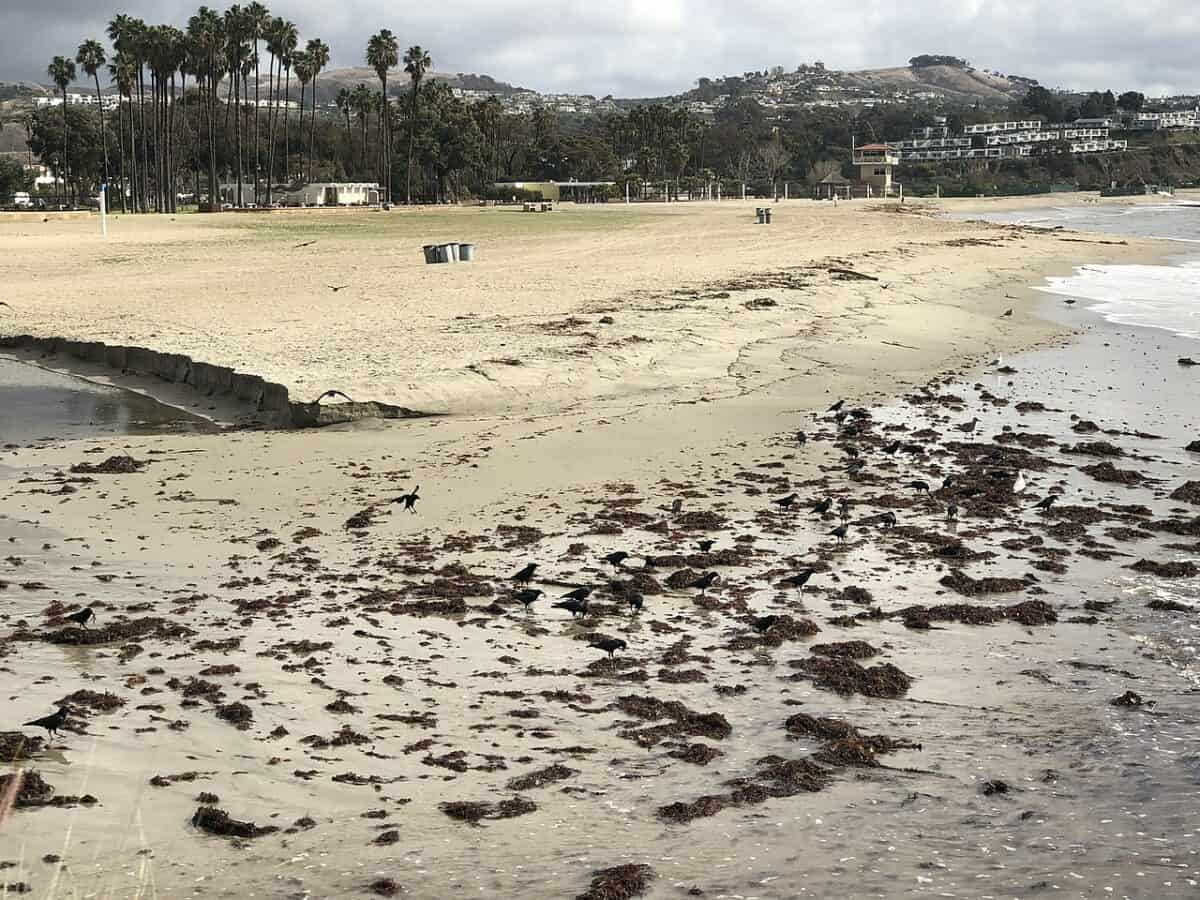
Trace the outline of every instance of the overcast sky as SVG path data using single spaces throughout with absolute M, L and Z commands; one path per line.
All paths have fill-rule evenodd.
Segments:
M 479 73 L 533 89 L 634 97 L 676 93 L 691 87 L 697 78 L 818 60 L 840 69 L 901 65 L 917 53 L 947 53 L 965 57 L 979 67 L 1035 77 L 1048 86 L 1143 91 L 1150 95 L 1200 92 L 1200 4 L 1194 0 L 866 0 L 850 3 L 785 0 L 468 0 L 429 4 L 366 0 L 277 0 L 270 9 L 298 23 L 303 40 L 317 35 L 332 47 L 332 66 L 361 65 L 366 38 L 382 26 L 396 32 L 403 48 L 417 42 L 432 53 L 436 71 Z M 52 55 L 72 53 L 84 37 L 102 38 L 106 21 L 117 11 L 182 26 L 198 4 L 167 0 L 133 0 L 110 7 L 106 0 L 0 0 L 0 78 L 45 81 L 45 67 Z

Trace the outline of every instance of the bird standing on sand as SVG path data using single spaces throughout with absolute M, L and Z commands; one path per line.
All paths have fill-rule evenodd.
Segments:
M 790 494 L 781 498 L 773 499 L 771 502 L 778 506 L 782 510 L 789 510 L 799 496 L 795 493 Z
M 958 508 L 956 504 L 948 504 L 946 511 L 946 517 L 948 521 L 953 521 L 957 518 Z
M 844 523 L 849 517 L 849 513 L 852 503 L 848 498 L 839 498 L 838 507 L 839 505 L 839 517 Z
M 603 559 L 615 567 L 622 568 L 624 561 L 630 557 L 630 554 L 624 551 L 615 551 L 604 556 Z
M 682 498 L 676 498 L 673 502 L 671 508 L 671 513 L 674 515 L 678 515 L 682 512 L 683 502 Z
M 625 640 L 617 638 L 609 638 L 605 637 L 594 641 L 589 645 L 594 648 L 599 649 L 607 653 L 610 659 L 612 659 L 616 651 L 627 649 L 627 644 Z
M 40 727 L 45 728 L 50 739 L 56 737 L 58 732 L 65 724 L 70 710 L 65 706 L 60 706 L 56 712 L 48 716 L 25 723 L 23 727 Z
M 841 410 L 845 403 L 844 399 L 840 399 L 837 401 L 828 408 L 827 412 L 831 413 L 835 413 Z
M 559 608 L 564 609 L 570 612 L 573 618 L 581 614 L 586 616 L 589 603 L 586 597 L 580 600 L 571 599 L 565 600 L 552 604 L 552 608 Z
M 831 510 L 833 503 L 832 498 L 828 497 L 811 506 L 810 512 L 823 516 Z
M 979 421 L 977 416 L 968 422 L 959 424 L 955 426 L 958 431 L 965 433 L 972 433 L 975 431 L 978 421 Z
M 930 489 L 928 483 L 922 480 L 915 480 L 908 483 L 908 487 L 912 488 L 918 493 L 929 493 Z
M 312 402 L 316 405 L 319 405 L 324 398 L 331 397 L 340 397 L 349 402 L 354 402 L 348 395 L 338 390 L 327 390 L 319 396 Z
M 528 584 L 532 579 L 535 572 L 538 567 L 538 563 L 529 563 L 510 578 L 515 582 Z
M 1048 495 L 1032 507 L 1034 509 L 1042 510 L 1044 515 L 1057 500 L 1057 495 Z
M 587 600 L 590 595 L 593 591 L 593 587 L 582 586 L 562 595 L 561 599 L 570 599 L 578 601 L 582 601 Z
M 900 449 L 901 443 L 899 440 L 895 440 L 881 448 L 884 453 L 888 455 L 893 455 Z
M 803 431 L 798 431 L 796 435 L 796 442 L 802 446 L 806 444 L 808 439 L 807 434 Z
M 643 595 L 635 592 L 636 593 L 630 593 L 627 597 L 627 602 L 631 611 L 631 615 L 635 615 L 641 611 L 644 605 Z
M 887 511 L 880 516 L 880 521 L 884 528 L 892 528 L 896 526 L 897 522 L 897 515 L 892 511 Z
M 848 532 L 849 524 L 843 524 L 829 532 L 830 535 L 835 537 L 840 545 L 844 541 Z
M 717 572 L 708 572 L 699 577 L 689 584 L 688 587 L 699 588 L 702 594 L 718 580 L 719 576 Z
M 712 550 L 713 546 L 715 545 L 715 541 L 710 539 L 705 539 L 697 542 L 697 546 L 700 551 L 706 553 Z
M 803 570 L 796 574 L 782 579 L 781 583 L 787 584 L 793 587 L 798 588 L 802 591 L 807 583 L 815 573 L 815 569 L 809 568 Z
M 541 590 L 537 589 L 524 589 L 514 593 L 514 599 L 523 604 L 526 610 L 530 609 L 531 604 L 537 600 L 545 593 Z
M 64 617 L 66 621 L 72 622 L 86 628 L 88 622 L 94 618 L 95 614 L 93 608 L 89 606 L 76 612 Z
M 779 616 L 775 615 L 767 615 L 765 616 L 752 618 L 751 623 L 751 627 L 760 634 L 764 634 L 779 622 Z

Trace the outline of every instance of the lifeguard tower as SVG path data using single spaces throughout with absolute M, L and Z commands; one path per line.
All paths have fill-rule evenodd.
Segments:
M 853 147 L 853 164 L 859 168 L 859 181 L 868 188 L 868 196 L 890 197 L 895 191 L 893 180 L 893 168 L 901 163 L 899 151 L 882 142 Z

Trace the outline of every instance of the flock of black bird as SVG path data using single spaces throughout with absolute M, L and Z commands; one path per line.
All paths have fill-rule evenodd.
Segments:
M 540 565 L 531 561 L 510 577 L 514 585 L 513 598 L 529 611 L 535 602 L 546 596 L 545 591 L 530 586 Z M 569 612 L 572 618 L 588 615 L 592 586 L 579 586 L 564 594 L 551 607 Z M 25 727 L 42 727 L 52 739 L 64 725 L 70 713 L 69 707 L 63 706 L 52 714 L 25 723 Z M 851 501 L 843 497 L 837 501 L 840 524 L 828 532 L 840 545 L 847 539 L 851 525 L 850 519 Z M 782 579 L 780 583 L 802 591 L 816 573 L 816 569 L 806 568 Z M 876 524 L 885 529 L 895 527 L 898 521 L 895 512 L 888 510 L 853 523 L 857 525 Z M 591 646 L 606 653 L 611 659 L 617 651 L 628 649 L 623 639 L 603 637 L 593 641 Z M 721 578 L 716 571 L 708 571 L 695 578 L 685 587 L 699 590 L 702 595 Z M 826 411 L 840 426 L 848 417 L 866 414 L 861 410 L 845 411 L 845 400 L 838 400 Z M 415 515 L 420 486 L 390 501 Z M 64 617 L 64 621 L 86 628 L 96 615 L 90 606 Z M 919 444 L 907 444 L 895 440 L 879 448 L 885 455 L 893 456 L 902 451 L 916 452 L 922 449 Z M 834 498 L 827 496 L 808 505 L 809 512 L 823 518 L 834 509 Z M 770 501 L 781 512 L 790 512 L 800 501 L 799 495 L 794 492 Z M 621 570 L 633 554 L 619 550 L 604 555 L 601 560 Z M 779 621 L 778 616 L 768 615 L 751 619 L 750 626 L 757 631 L 764 634 Z M 853 473 L 861 470 L 865 463 L 858 448 L 846 447 L 845 452 L 852 459 L 846 468 Z M 644 600 L 639 592 L 627 592 L 624 597 L 633 616 L 643 610 Z M 1045 514 L 1059 497 L 1050 493 L 1030 508 Z M 915 478 L 906 485 L 919 494 L 931 494 L 931 488 L 927 481 Z M 955 426 L 960 431 L 973 434 L 979 420 L 974 419 Z M 697 541 L 697 548 L 704 553 L 711 551 L 716 543 L 711 538 Z M 1013 491 L 1019 493 L 1025 489 L 1024 477 L 1017 471 Z M 945 512 L 947 520 L 957 519 L 957 504 L 949 503 Z M 801 430 L 794 438 L 801 447 L 808 442 L 807 434 Z M 943 490 L 954 485 L 953 476 L 947 476 L 942 483 Z M 676 500 L 671 511 L 678 514 L 682 507 L 682 500 Z M 339 391 L 327 391 L 317 402 L 329 395 L 340 395 Z

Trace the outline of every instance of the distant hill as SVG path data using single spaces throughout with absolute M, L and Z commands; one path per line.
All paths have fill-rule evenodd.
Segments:
M 342 88 L 352 89 L 362 82 L 372 89 L 378 89 L 379 81 L 373 69 L 364 66 L 332 69 L 321 72 L 317 80 L 317 94 L 318 104 L 331 103 Z M 430 72 L 425 76 L 429 80 L 444 82 L 453 88 L 483 91 L 502 96 L 527 93 L 526 89 L 493 79 L 491 76 L 463 73 Z M 401 67 L 389 72 L 388 86 L 389 96 L 400 96 L 410 87 L 409 77 Z M 293 99 L 298 99 L 299 87 L 293 73 L 291 91 Z M 260 70 L 261 84 L 260 93 L 267 90 L 267 74 Z M 254 88 L 253 77 L 249 82 L 251 93 Z
M 955 100 L 966 101 L 977 100 L 1003 102 L 1024 96 L 1029 86 L 1029 79 L 1015 80 L 974 68 L 945 65 L 916 67 L 907 66 L 852 71 L 841 73 L 844 81 L 848 86 L 875 88 L 890 88 L 915 91 L 933 91 Z

